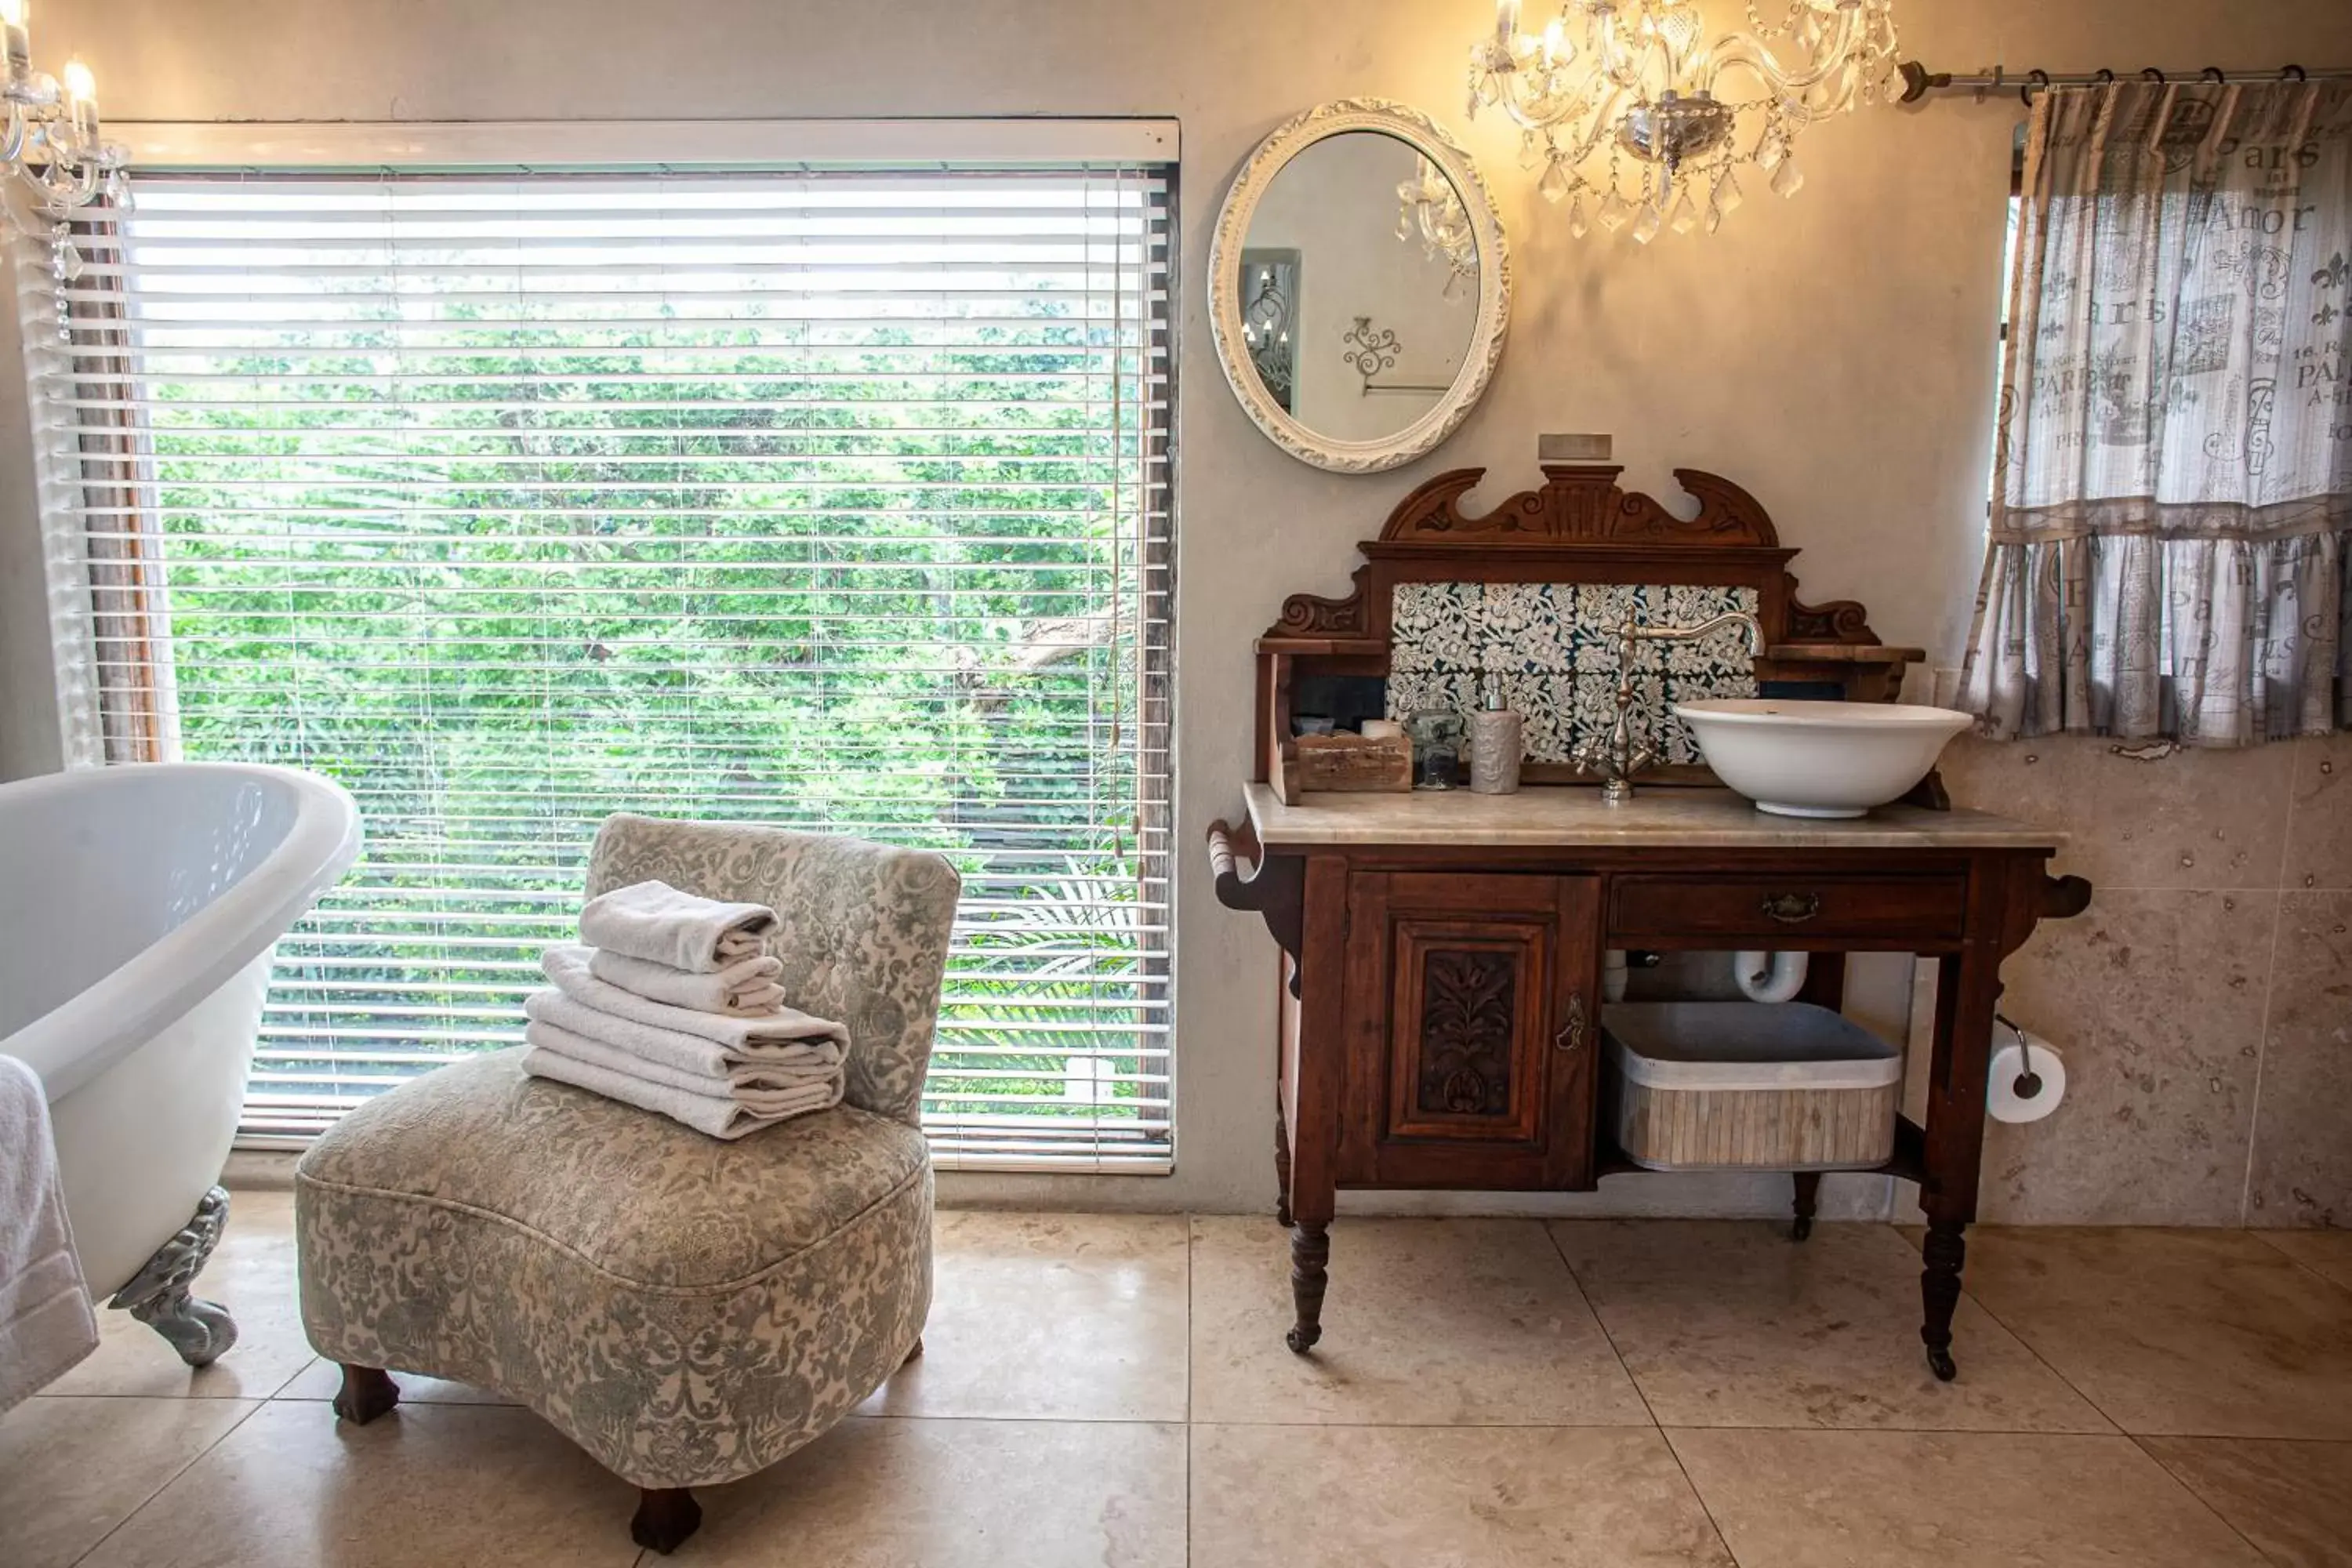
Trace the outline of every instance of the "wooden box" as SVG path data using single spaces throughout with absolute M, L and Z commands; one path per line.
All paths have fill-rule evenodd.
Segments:
M 1298 791 L 1371 793 L 1407 792 L 1412 787 L 1412 742 L 1402 736 L 1369 739 L 1352 732 L 1297 737 L 1289 769 L 1292 785 Z

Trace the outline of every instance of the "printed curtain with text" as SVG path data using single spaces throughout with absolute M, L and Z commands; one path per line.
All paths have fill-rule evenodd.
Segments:
M 1963 680 L 1963 702 L 1997 738 L 2072 731 L 2232 747 L 2352 725 L 2347 535 L 2352 519 L 2352 84 L 2338 81 L 2225 84 L 2142 81 L 2042 92 L 2031 113 L 2011 298 L 1988 554 Z

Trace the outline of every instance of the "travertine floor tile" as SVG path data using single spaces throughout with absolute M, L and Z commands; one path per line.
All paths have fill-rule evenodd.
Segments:
M 794 1568 L 816 1564 L 880 1568 L 1182 1568 L 1186 1562 L 1184 1429 L 1180 1426 L 1087 1422 L 852 1419 L 777 1465 L 745 1480 L 698 1492 L 706 1511 L 701 1531 L 678 1555 L 717 1568 Z
M 1667 1436 L 1742 1568 L 2264 1568 L 2261 1555 L 2127 1437 L 2034 1434 L 1856 1432 L 1669 1428 Z
M 227 1306 L 237 1324 L 238 1341 L 221 1359 L 205 1369 L 189 1369 L 158 1333 L 124 1312 L 100 1307 L 100 1348 L 47 1391 L 53 1394 L 112 1394 L 262 1398 L 274 1394 L 313 1358 L 299 1323 L 290 1193 L 238 1192 L 232 1194 L 229 1228 L 194 1286 L 195 1294 Z
M 2352 1306 L 2342 1289 L 2292 1262 L 2268 1243 L 2246 1232 L 2116 1229 L 1997 1228 L 1971 1232 L 1963 1281 L 1970 1293 L 2125 1431 L 2147 1434 L 2352 1439 Z
M 518 1403 L 495 1392 L 465 1384 L 435 1378 L 392 1368 L 402 1403 L 485 1405 L 512 1405 Z M 341 1372 L 335 1363 L 316 1358 L 274 1397 L 281 1400 L 331 1401 L 341 1387 Z
M 1887 1226 L 1822 1225 L 1803 1245 L 1790 1242 L 1785 1226 L 1751 1222 L 1555 1222 L 1551 1227 L 1587 1296 L 1657 1419 L 1667 1426 L 1810 1426 L 2110 1432 L 2113 1426 L 1975 1303 L 1964 1299 L 1954 1324 L 1960 1380 L 1939 1384 L 1928 1371 L 1917 1333 L 1921 1314 L 1918 1254 Z
M 899 1372 L 862 1408 L 867 1415 L 1181 1421 L 1186 1416 L 1187 1226 L 1182 1215 L 1105 1215 L 942 1212 L 937 1221 L 933 1303 L 924 1334 L 926 1355 Z
M 2352 1230 L 2271 1229 L 2251 1232 L 2299 1264 L 2352 1289 Z
M 1192 1562 L 1221 1568 L 1416 1568 L 1432 1563 L 1567 1568 L 1732 1568 L 1730 1557 L 1662 1436 L 1655 1429 L 1234 1426 L 1202 1425 L 1192 1428 Z
M 515 1408 L 412 1405 L 360 1428 L 336 1423 L 321 1405 L 285 1400 L 265 1405 L 186 1470 L 83 1561 L 86 1568 L 511 1568 L 545 1563 L 551 1568 L 628 1568 L 638 1553 L 626 1531 L 636 1496 L 533 1415 Z
M 43 1396 L 28 1400 L 0 1420 L 0 1560 L 13 1568 L 62 1568 L 75 1562 L 259 1405 L 246 1401 Z
M 1202 1217 L 1192 1221 L 1192 1415 L 1199 1421 L 1407 1425 L 1647 1426 L 1647 1410 L 1539 1222 L 1510 1220 L 1341 1219 L 1331 1226 L 1329 1278 L 1321 1342 L 1309 1356 L 1293 1355 L 1282 1337 L 1293 1321 L 1287 1235 L 1264 1217 Z
M 2352 1568 L 2352 1444 L 2241 1439 L 2152 1437 L 2140 1439 L 2140 1445 L 2281 1568 Z

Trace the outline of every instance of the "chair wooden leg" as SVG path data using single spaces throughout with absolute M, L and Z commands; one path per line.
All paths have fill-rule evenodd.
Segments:
M 923 1340 L 919 1336 L 902 1362 L 902 1366 L 911 1364 L 922 1357 L 925 1350 Z
M 667 1556 L 698 1531 L 703 1514 L 689 1488 L 652 1489 L 640 1489 L 640 1503 L 631 1522 L 631 1536 L 637 1545 Z
M 362 1426 L 392 1410 L 398 1404 L 399 1393 L 395 1381 L 383 1370 L 341 1363 L 341 1387 L 331 1404 L 336 1416 Z

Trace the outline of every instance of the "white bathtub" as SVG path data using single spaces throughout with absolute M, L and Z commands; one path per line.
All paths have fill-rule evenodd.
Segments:
M 342 788 L 316 775 L 283 768 L 225 763 L 168 763 L 83 770 L 0 785 L 0 1052 L 26 1060 L 43 1079 L 54 1122 L 67 1208 L 89 1289 L 100 1298 L 118 1290 L 188 1222 L 220 1173 L 235 1132 L 275 942 L 353 862 L 362 843 L 358 810 Z

